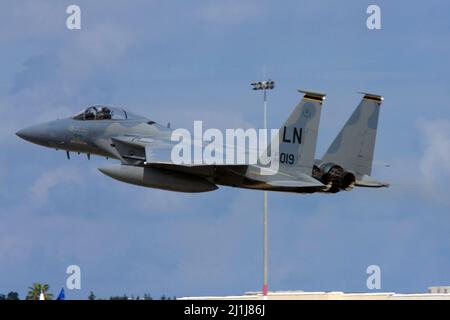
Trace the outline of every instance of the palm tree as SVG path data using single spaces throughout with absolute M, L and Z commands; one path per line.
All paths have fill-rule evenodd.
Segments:
M 29 289 L 26 299 L 29 300 L 39 300 L 39 299 L 41 292 L 44 294 L 45 300 L 51 300 L 54 296 L 50 293 L 48 293 L 49 288 L 49 284 L 34 283 Z

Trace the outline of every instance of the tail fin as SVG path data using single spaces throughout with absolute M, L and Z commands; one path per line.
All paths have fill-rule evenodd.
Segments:
M 358 106 L 334 140 L 325 154 L 321 159 L 325 162 L 333 162 L 347 169 L 353 171 L 358 175 L 371 175 L 374 150 L 376 137 L 380 106 L 384 97 L 375 94 L 363 93 L 364 95 L 362 100 Z
M 326 94 L 300 90 L 298 91 L 305 94 L 300 102 L 280 129 L 278 136 L 279 148 L 279 163 L 281 171 L 295 168 L 295 172 L 301 172 L 311 176 L 316 146 L 318 130 L 322 106 Z

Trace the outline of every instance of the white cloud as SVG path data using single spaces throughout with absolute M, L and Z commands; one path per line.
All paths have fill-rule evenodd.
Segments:
M 419 124 L 419 128 L 422 146 L 422 154 L 419 160 L 419 166 L 420 182 L 427 194 L 438 200 L 449 202 L 447 194 L 447 186 L 450 180 L 450 120 L 422 120 Z
M 30 189 L 32 201 L 36 204 L 45 204 L 48 200 L 49 193 L 51 189 L 61 184 L 66 183 L 75 183 L 79 184 L 83 182 L 83 179 L 80 173 L 75 168 L 71 167 L 67 167 L 63 166 L 55 169 L 44 173 L 38 178 Z
M 450 180 L 450 121 L 445 119 L 432 119 L 426 120 L 422 119 L 417 122 L 416 131 L 411 130 L 411 139 L 416 141 L 417 145 L 417 151 L 413 153 L 400 155 L 388 160 L 390 168 L 382 169 L 375 167 L 376 171 L 375 176 L 381 180 L 389 182 L 391 186 L 389 190 L 394 196 L 411 197 L 412 193 L 434 203 L 436 202 L 442 205 L 450 205 L 450 200 L 446 192 L 448 183 Z
M 420 122 L 419 127 L 424 147 L 424 153 L 421 159 L 420 166 L 421 175 L 429 181 L 437 181 L 443 175 L 450 175 L 450 121 L 446 120 L 436 120 L 434 121 L 424 121 Z

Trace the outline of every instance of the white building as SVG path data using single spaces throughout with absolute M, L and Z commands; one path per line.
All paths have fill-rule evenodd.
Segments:
M 270 300 L 450 300 L 450 286 L 446 287 L 429 287 L 428 293 L 423 293 L 405 294 L 390 292 L 358 293 L 330 292 L 315 292 L 293 291 L 279 291 L 269 292 L 267 299 Z M 248 292 L 243 295 L 229 296 L 214 296 L 192 297 L 181 297 L 180 300 L 262 300 L 263 296 L 261 292 Z

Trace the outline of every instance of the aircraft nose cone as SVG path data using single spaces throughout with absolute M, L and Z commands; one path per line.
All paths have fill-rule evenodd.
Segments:
M 16 135 L 25 140 L 34 143 L 39 144 L 43 144 L 45 141 L 45 137 L 46 127 L 43 125 L 36 125 L 38 126 L 33 126 L 20 130 L 16 133 Z
M 32 136 L 31 132 L 29 132 L 31 131 L 27 129 L 23 129 L 16 132 L 16 135 L 23 139 L 29 141 Z

